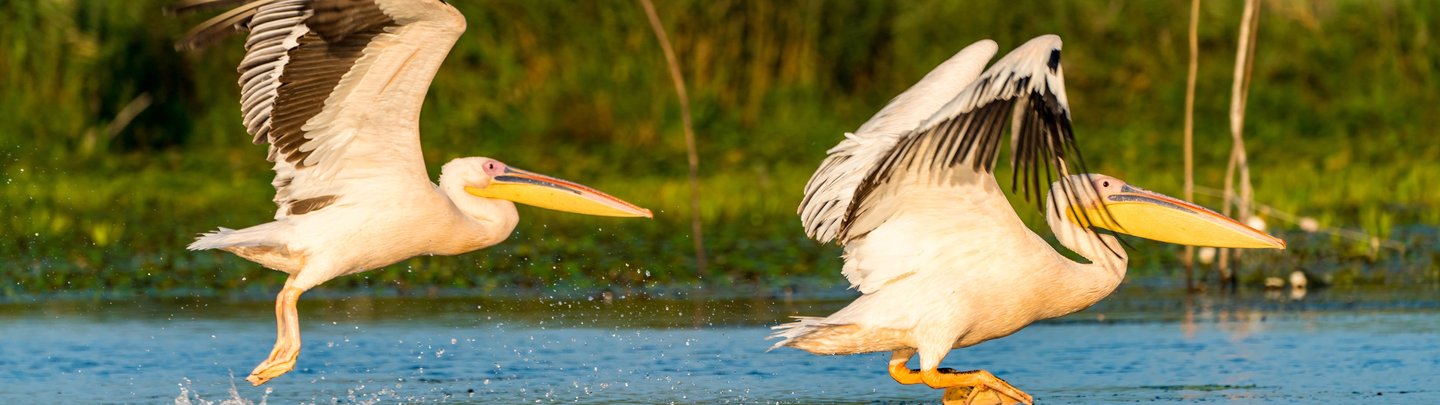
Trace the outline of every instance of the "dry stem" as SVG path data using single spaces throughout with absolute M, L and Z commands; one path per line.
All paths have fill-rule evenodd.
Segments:
M 665 56 L 680 105 L 689 165 L 690 205 L 692 217 L 692 240 L 695 248 L 697 278 L 704 279 L 708 272 L 706 255 L 703 239 L 703 232 L 700 204 L 700 186 L 698 170 L 699 162 L 692 122 L 690 105 L 683 76 L 679 64 L 665 30 L 651 1 L 647 0 L 639 0 Z

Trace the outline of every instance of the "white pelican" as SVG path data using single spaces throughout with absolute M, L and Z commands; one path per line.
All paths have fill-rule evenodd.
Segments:
M 461 13 L 439 0 L 188 0 L 172 7 L 172 12 L 236 4 L 235 8 L 196 27 L 178 46 L 193 49 L 241 29 L 249 32 L 239 70 L 243 120 L 255 143 L 269 143 L 269 160 L 274 162 L 277 212 L 272 222 L 237 230 L 223 228 L 200 236 L 188 249 L 221 249 L 290 275 L 276 300 L 277 340 L 269 357 L 246 378 L 256 386 L 293 369 L 301 344 L 295 303 L 303 292 L 333 278 L 386 266 L 417 255 L 458 255 L 505 241 L 519 220 L 513 202 L 592 215 L 650 218 L 650 211 L 574 183 L 516 169 L 494 159 L 479 157 L 458 158 L 444 165 L 437 185 L 430 182 L 421 151 L 418 123 L 422 102 L 435 72 L 467 25 Z
M 1049 34 L 1027 42 L 982 73 L 985 63 L 997 52 L 997 45 L 988 39 L 969 46 L 935 69 L 833 148 L 806 187 L 799 213 L 808 235 L 822 242 L 835 241 L 845 247 L 843 274 L 863 295 L 830 317 L 800 317 L 797 322 L 777 326 L 775 347 L 790 346 L 818 354 L 849 354 L 891 351 L 889 373 L 899 383 L 944 388 L 946 401 L 1032 402 L 1032 397 L 983 370 L 959 372 L 938 367 L 950 350 L 1009 335 L 1035 321 L 1078 312 L 1112 293 L 1125 275 L 1127 256 L 1116 237 L 1096 231 L 1100 228 L 1173 243 L 1229 247 L 1284 248 L 1284 242 L 1199 206 L 1135 187 L 1107 175 L 1069 174 L 1071 165 L 1084 171 L 1075 146 L 1060 62 L 1061 38 Z M 1021 222 L 993 175 L 1005 122 L 1013 119 L 1010 162 L 1016 172 L 1011 185 L 1038 199 L 1041 182 L 1051 183 L 1043 210 L 1059 243 L 1085 258 L 1087 262 L 1069 260 Z M 905 365 L 918 351 L 919 371 Z

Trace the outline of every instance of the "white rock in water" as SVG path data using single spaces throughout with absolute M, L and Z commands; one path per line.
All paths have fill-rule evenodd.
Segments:
M 1197 251 L 1197 261 L 1203 265 L 1209 265 L 1213 263 L 1217 254 L 1217 249 L 1212 247 L 1200 247 Z
M 1298 270 L 1291 273 L 1289 277 L 1290 284 L 1293 289 L 1306 289 L 1308 283 L 1306 275 L 1301 271 Z

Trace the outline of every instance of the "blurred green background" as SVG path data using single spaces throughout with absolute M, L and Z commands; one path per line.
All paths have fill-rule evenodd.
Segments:
M 1034 36 L 1054 32 L 1066 40 L 1064 62 L 1078 139 L 1090 168 L 1160 192 L 1180 195 L 1189 1 L 728 1 L 694 0 L 657 3 L 690 85 L 701 164 L 705 234 L 714 285 L 787 284 L 807 280 L 841 286 L 839 249 L 805 239 L 794 212 L 804 183 L 831 146 L 937 64 L 973 41 L 993 37 L 1004 52 Z M 199 231 L 266 223 L 274 211 L 265 147 L 251 144 L 239 118 L 235 67 L 242 55 L 239 36 L 202 51 L 177 53 L 171 43 L 206 16 L 167 17 L 160 10 L 167 0 L 25 0 L 0 2 L 0 259 L 0 295 L 8 297 L 61 294 L 272 292 L 285 277 L 225 253 L 184 250 Z M 458 257 L 420 258 L 326 284 L 343 288 L 487 290 L 512 286 L 633 286 L 694 284 L 685 153 L 677 103 L 662 54 L 636 1 L 457 1 L 470 26 L 433 82 L 422 120 L 424 150 L 433 175 L 448 159 L 477 155 L 585 183 L 655 210 L 655 221 L 592 218 L 521 208 L 522 223 L 502 245 Z M 1387 0 L 1263 1 L 1246 130 L 1257 202 L 1350 234 L 1306 233 L 1276 215 L 1267 216 L 1271 232 L 1290 240 L 1291 250 L 1245 256 L 1242 280 L 1303 270 L 1340 284 L 1395 284 L 1440 281 L 1440 191 L 1440 76 L 1435 30 L 1440 28 L 1440 2 Z M 1218 190 L 1230 145 L 1227 119 L 1240 1 L 1205 1 L 1201 16 L 1196 131 L 1197 183 Z M 1168 277 L 1178 274 L 1177 247 L 1133 239 L 1132 275 Z M 1042 224 L 1034 207 L 1018 206 L 1028 222 Z M 1198 201 L 1215 208 L 1220 199 L 1202 194 Z

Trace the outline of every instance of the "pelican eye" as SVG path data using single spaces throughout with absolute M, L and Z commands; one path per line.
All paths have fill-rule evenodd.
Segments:
M 488 174 L 492 176 L 497 176 L 508 172 L 508 167 L 501 163 L 497 161 L 492 160 L 484 163 L 483 166 L 483 170 Z

